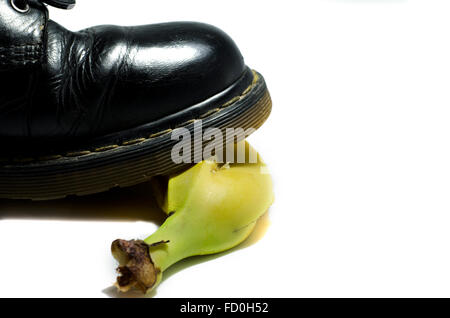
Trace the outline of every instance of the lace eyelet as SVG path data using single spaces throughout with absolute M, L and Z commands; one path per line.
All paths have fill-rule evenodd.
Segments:
M 20 13 L 27 13 L 30 11 L 30 7 L 27 1 L 28 0 L 10 0 L 11 5 L 13 8 L 15 10 Z

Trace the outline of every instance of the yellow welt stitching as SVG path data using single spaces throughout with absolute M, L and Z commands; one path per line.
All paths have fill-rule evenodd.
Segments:
M 141 139 L 130 140 L 132 141 L 127 141 L 122 143 L 122 146 L 126 146 L 133 145 L 137 144 L 146 140 L 146 138 L 139 138 Z
M 220 111 L 220 108 L 216 108 L 212 110 L 211 110 L 204 114 L 200 116 L 200 119 L 203 119 L 211 115 Z
M 246 95 L 250 92 L 253 87 L 253 85 L 250 86 L 245 90 L 241 96 L 242 96 L 242 97 Z
M 188 121 L 187 121 L 175 127 L 176 128 L 184 127 L 189 125 L 195 122 L 197 120 L 193 119 Z
M 229 106 L 240 100 L 242 96 L 237 96 L 235 97 L 231 100 L 221 106 L 221 108 L 224 108 Z
M 118 148 L 120 146 L 116 145 L 109 145 L 111 146 L 106 146 L 95 149 L 95 152 L 102 152 Z
M 84 156 L 92 153 L 90 152 L 92 151 L 80 151 L 78 152 L 70 152 L 65 154 L 66 157 L 77 157 Z
M 158 132 L 149 136 L 149 140 L 150 139 L 156 138 L 171 132 L 173 131 L 172 129 L 168 129 L 160 132 Z

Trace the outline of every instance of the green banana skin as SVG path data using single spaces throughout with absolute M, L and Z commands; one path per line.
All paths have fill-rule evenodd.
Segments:
M 153 289 L 161 282 L 163 273 L 168 268 L 181 260 L 192 256 L 214 254 L 228 250 L 242 243 L 253 231 L 257 221 L 268 209 L 274 201 L 272 181 L 265 164 L 258 155 L 257 163 L 222 165 L 210 160 L 201 162 L 189 170 L 169 180 L 167 192 L 162 208 L 169 215 L 165 223 L 152 235 L 143 241 L 134 241 L 116 240 L 112 245 L 112 253 L 120 265 L 118 269 L 120 273 L 116 285 L 120 290 L 125 292 L 134 286 L 145 293 Z M 254 151 L 246 142 L 246 151 Z

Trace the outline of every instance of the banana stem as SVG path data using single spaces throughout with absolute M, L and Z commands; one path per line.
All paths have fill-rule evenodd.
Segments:
M 178 238 L 180 233 L 186 224 L 183 213 L 177 213 L 169 217 L 164 224 L 153 234 L 143 241 L 131 240 L 132 241 L 120 240 L 114 241 L 112 245 L 112 254 L 119 263 L 118 271 L 120 275 L 117 280 L 116 285 L 121 291 L 125 292 L 135 287 L 146 293 L 156 287 L 161 281 L 163 272 L 172 265 L 184 258 L 188 256 L 189 250 Z
M 126 292 L 133 287 L 135 287 L 143 291 L 144 293 L 153 288 L 158 280 L 160 273 L 158 269 L 154 264 L 149 253 L 149 246 L 144 241 L 130 240 L 132 241 L 121 240 L 117 240 L 112 243 L 112 253 L 114 257 L 119 263 L 118 271 L 120 275 L 117 279 L 116 285 L 122 292 Z

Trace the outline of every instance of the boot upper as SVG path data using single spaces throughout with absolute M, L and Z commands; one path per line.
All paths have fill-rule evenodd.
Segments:
M 19 141 L 31 141 L 35 139 L 64 140 L 95 137 L 128 129 L 168 116 L 205 100 L 224 90 L 238 80 L 244 73 L 246 69 L 241 53 L 231 38 L 217 28 L 205 24 L 189 22 L 178 22 L 135 27 L 99 26 L 73 32 L 48 19 L 47 7 L 39 1 L 28 1 L 29 10 L 25 12 L 16 11 L 11 0 L 0 0 L 0 128 L 0 139 L 13 139 Z

